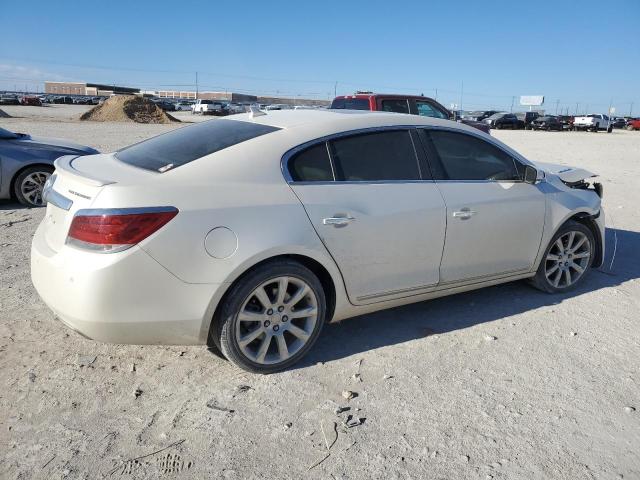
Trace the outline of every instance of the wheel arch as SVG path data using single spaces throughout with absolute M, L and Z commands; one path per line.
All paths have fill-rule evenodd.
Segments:
M 259 260 L 253 263 L 236 276 L 229 283 L 225 284 L 226 287 L 217 300 L 214 298 L 210 307 L 207 312 L 201 333 L 201 336 L 206 339 L 207 344 L 211 346 L 213 339 L 210 333 L 216 324 L 222 306 L 230 293 L 232 287 L 256 269 L 266 264 L 283 260 L 294 261 L 304 266 L 313 272 L 319 280 L 323 288 L 327 302 L 327 313 L 325 321 L 328 323 L 333 318 L 338 300 L 338 289 L 342 287 L 342 282 L 338 283 L 334 277 L 326 267 L 318 260 L 308 255 L 297 253 L 284 253 L 267 257 Z
M 584 225 L 592 231 L 596 245 L 596 254 L 592 266 L 598 268 L 604 261 L 604 250 L 603 239 L 601 235 L 599 227 L 596 220 L 600 215 L 600 211 L 594 214 L 586 210 L 572 211 L 561 221 L 556 226 L 547 239 L 546 243 L 542 244 L 537 258 L 535 264 L 534 273 L 538 268 L 550 241 L 565 224 L 570 221 L 575 221 Z

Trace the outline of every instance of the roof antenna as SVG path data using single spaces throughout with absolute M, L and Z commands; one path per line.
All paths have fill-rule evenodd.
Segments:
M 252 105 L 249 107 L 250 111 L 249 114 L 250 118 L 253 118 L 261 116 L 267 115 L 266 112 L 263 111 L 258 108 L 258 107 Z

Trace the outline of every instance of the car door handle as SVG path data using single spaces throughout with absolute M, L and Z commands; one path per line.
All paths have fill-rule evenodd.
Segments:
M 355 218 L 350 216 L 345 216 L 347 217 L 334 217 L 324 218 L 323 220 L 323 224 L 326 225 L 332 225 L 338 227 L 347 225 L 354 220 L 355 220 Z
M 456 212 L 455 210 L 453 213 L 453 217 L 458 218 L 462 220 L 466 220 L 470 218 L 478 212 L 471 210 L 468 208 L 464 208 Z

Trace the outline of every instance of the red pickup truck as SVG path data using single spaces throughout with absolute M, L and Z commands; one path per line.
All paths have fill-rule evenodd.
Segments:
M 357 92 L 356 94 L 348 96 L 339 96 L 335 97 L 329 109 L 346 109 L 359 110 L 382 111 L 411 114 L 445 119 L 452 120 L 456 120 L 451 112 L 435 100 L 431 98 L 423 96 L 400 95 L 396 94 L 378 94 L 370 92 Z M 478 129 L 488 134 L 490 131 L 489 126 L 483 123 L 469 120 L 458 119 L 458 121 Z

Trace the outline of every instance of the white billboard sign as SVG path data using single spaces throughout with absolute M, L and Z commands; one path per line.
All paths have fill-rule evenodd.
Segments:
M 539 106 L 543 104 L 544 102 L 544 96 L 542 95 L 531 95 L 527 96 L 521 96 L 520 99 L 520 104 L 524 106 Z

